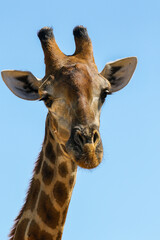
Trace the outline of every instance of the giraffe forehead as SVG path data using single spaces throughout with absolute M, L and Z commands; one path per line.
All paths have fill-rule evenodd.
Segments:
M 95 70 L 93 71 L 89 66 L 85 64 L 78 63 L 70 66 L 64 66 L 58 74 L 58 76 L 56 76 L 58 86 L 60 84 L 65 85 L 66 88 L 72 88 L 72 91 L 80 92 L 82 89 L 84 93 L 87 89 L 91 89 L 96 85 L 96 79 L 98 78 L 98 74 Z
M 66 85 L 66 87 L 71 87 L 74 91 L 78 91 L 83 88 L 84 90 L 87 84 L 88 87 L 91 87 L 92 79 L 87 68 L 86 67 L 82 65 L 81 68 L 76 65 L 72 66 L 74 67 L 66 67 L 62 68 L 61 75 L 58 82 L 59 82 Z
M 86 64 L 78 63 L 74 64 L 72 64 L 64 66 L 58 71 L 53 75 L 48 76 L 47 78 L 45 77 L 42 84 L 39 89 L 40 96 L 41 94 L 42 96 L 44 92 L 48 92 L 49 94 L 55 98 L 66 98 L 72 100 L 76 97 L 86 97 L 89 99 L 100 93 L 101 89 L 107 87 L 108 85 L 107 81 L 97 72 L 97 70 Z

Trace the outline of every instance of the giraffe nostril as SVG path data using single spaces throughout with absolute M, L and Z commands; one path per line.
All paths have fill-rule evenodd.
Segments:
M 83 149 L 84 145 L 87 144 L 93 144 L 96 148 L 96 146 L 98 143 L 100 139 L 99 132 L 96 130 L 94 130 L 88 134 L 83 134 L 85 133 L 80 130 L 76 130 L 74 134 L 74 141 L 77 145 Z
M 99 137 L 99 135 L 97 131 L 96 130 L 93 134 L 93 142 L 94 144 L 98 141 Z
M 76 143 L 82 147 L 85 143 L 85 139 L 84 138 L 78 130 L 75 134 L 74 139 Z

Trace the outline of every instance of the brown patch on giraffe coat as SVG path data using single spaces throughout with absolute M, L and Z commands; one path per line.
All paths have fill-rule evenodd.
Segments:
M 59 165 L 58 170 L 58 171 L 61 177 L 65 178 L 67 176 L 68 172 L 68 168 L 66 162 L 63 162 Z
M 58 204 L 62 207 L 68 198 L 68 192 L 66 187 L 65 184 L 59 181 L 57 181 L 54 186 L 53 191 L 54 196 Z
M 60 230 L 57 235 L 56 240 L 61 240 L 62 234 L 62 232 Z
M 34 171 L 37 175 L 39 172 L 42 164 L 43 158 L 43 149 L 42 149 L 36 162 Z
M 52 240 L 52 235 L 43 230 L 40 230 L 40 228 L 37 223 L 33 220 L 32 221 L 30 225 L 30 227 L 28 233 L 28 240 Z
M 36 199 L 37 200 L 40 189 L 40 182 L 37 178 L 36 181 L 33 177 L 31 184 L 31 188 L 30 186 L 26 201 L 25 206 L 25 210 L 31 209 L 29 210 L 33 211 L 36 203 Z
M 56 140 L 55 139 L 53 135 L 49 129 L 49 135 L 52 140 Z
M 45 131 L 44 144 L 46 143 L 47 138 L 47 134 L 49 123 L 49 119 L 47 115 L 45 126 Z
M 73 175 L 71 178 L 70 176 L 69 183 L 71 189 L 74 183 L 75 177 Z
M 62 217 L 62 227 L 64 225 L 66 218 L 68 210 L 69 205 L 68 205 L 63 212 Z
M 72 169 L 73 173 L 76 169 L 76 163 L 72 160 L 71 159 Z
M 16 231 L 16 229 L 19 229 L 19 221 L 21 218 L 23 214 L 23 212 L 27 210 L 28 209 L 34 210 L 33 209 L 35 205 L 36 201 L 36 199 L 37 199 L 40 186 L 40 184 L 39 180 L 36 180 L 33 178 L 30 184 L 30 186 L 25 203 L 22 208 L 21 211 L 20 211 L 18 216 L 16 217 L 14 225 L 9 235 L 10 239 L 11 240 L 16 239 L 14 238 Z M 23 229 L 23 224 L 22 226 L 22 231 Z M 20 223 L 21 224 L 23 221 Z M 32 195 L 33 193 L 33 197 Z M 19 240 L 19 238 L 17 239 Z
M 55 163 L 56 156 L 55 153 L 53 149 L 53 147 L 50 141 L 47 143 L 47 145 L 45 151 L 45 155 L 54 165 Z
M 16 230 L 15 231 L 15 235 L 13 236 L 14 238 L 14 240 L 23 240 L 24 238 L 27 225 L 28 225 L 29 219 L 23 219 L 20 223 L 19 225 L 18 223 Z
M 48 195 L 47 195 L 43 192 L 42 192 L 40 197 L 37 211 L 38 215 L 39 215 L 44 223 L 51 228 L 54 229 L 56 228 L 59 222 L 60 214 L 54 207 Z
M 52 181 L 54 174 L 54 170 L 45 162 L 43 163 L 42 172 L 42 176 L 43 182 L 47 185 L 49 185 Z
M 62 152 L 59 144 L 57 144 L 57 157 L 61 156 L 62 154 Z

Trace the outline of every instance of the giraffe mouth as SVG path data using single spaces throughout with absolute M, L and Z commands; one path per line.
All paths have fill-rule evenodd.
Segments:
M 71 137 L 66 144 L 66 149 L 69 154 L 76 163 L 78 165 L 83 168 L 90 169 L 97 167 L 102 161 L 103 155 L 103 150 L 102 141 L 100 140 L 96 146 L 96 147 L 91 143 L 87 143 L 82 146 L 82 145 L 75 144 L 75 142 Z

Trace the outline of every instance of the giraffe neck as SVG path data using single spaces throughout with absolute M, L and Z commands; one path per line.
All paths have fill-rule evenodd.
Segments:
M 57 143 L 55 140 L 55 138 L 49 130 L 48 123 L 48 118 L 46 121 L 46 126 L 45 137 L 41 152 L 37 161 L 34 173 L 25 203 L 18 217 L 17 217 L 15 225 L 10 235 L 12 240 L 38 240 L 42 239 L 49 240 L 60 240 L 61 238 L 67 213 L 68 208 L 76 178 L 77 167 L 75 163 L 69 158 L 61 144 Z

